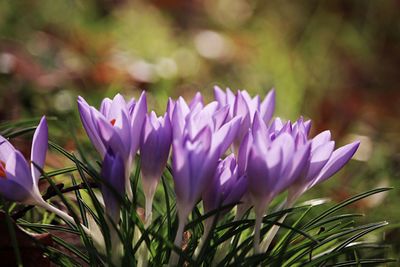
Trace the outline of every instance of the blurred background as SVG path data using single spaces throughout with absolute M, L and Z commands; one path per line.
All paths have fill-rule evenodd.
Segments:
M 247 89 L 250 93 L 263 95 L 274 86 L 277 92 L 277 109 L 275 115 L 287 119 L 295 119 L 301 114 L 313 120 L 313 133 L 331 128 L 334 138 L 341 144 L 357 139 L 361 140 L 361 146 L 353 161 L 342 171 L 324 185 L 313 190 L 306 196 L 327 196 L 338 202 L 352 195 L 375 187 L 390 186 L 396 187 L 390 193 L 376 196 L 359 203 L 352 208 L 368 214 L 366 220 L 388 220 L 393 225 L 384 236 L 390 244 L 400 239 L 400 231 L 396 227 L 400 220 L 399 193 L 400 177 L 400 90 L 400 0 L 367 1 L 363 0 L 320 1 L 204 0 L 85 0 L 27 0 L 23 1 L 0 1 L 0 121 L 13 121 L 47 115 L 58 119 L 51 121 L 51 138 L 74 150 L 73 132 L 87 142 L 77 115 L 76 98 L 82 94 L 92 105 L 98 105 L 103 97 L 120 92 L 127 96 L 138 96 L 142 90 L 148 91 L 149 106 L 162 113 L 165 109 L 167 97 L 183 95 L 188 99 L 200 90 L 208 101 L 213 98 L 213 85 L 235 89 Z M 50 154 L 48 161 L 53 167 L 64 166 L 58 156 Z M 396 242 L 394 251 L 400 251 L 400 241 Z M 29 150 L 29 141 L 20 140 Z

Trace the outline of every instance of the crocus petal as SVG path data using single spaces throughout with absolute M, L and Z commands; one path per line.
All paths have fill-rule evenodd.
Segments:
M 174 182 L 174 190 L 176 194 L 177 201 L 182 200 L 179 202 L 184 202 L 185 200 L 190 198 L 189 192 L 190 182 L 190 165 L 186 163 L 188 155 L 188 151 L 184 148 L 181 140 L 175 140 L 172 145 L 173 149 L 172 158 L 173 176 Z
M 7 179 L 11 180 L 19 184 L 23 187 L 28 191 L 31 192 L 33 188 L 33 181 L 31 173 L 28 164 L 23 155 L 19 151 L 15 150 L 8 158 L 7 162 L 6 163 L 6 175 Z
M 284 133 L 280 135 L 272 142 L 271 146 L 274 147 L 280 147 L 282 152 L 282 168 L 286 168 L 291 163 L 290 161 L 295 151 L 295 144 L 293 139 L 292 136 L 286 133 Z
M 205 189 L 211 182 L 217 166 L 218 158 L 215 154 L 210 153 L 211 138 L 212 134 L 209 128 L 205 126 L 193 140 L 185 139 L 178 139 L 173 142 L 173 151 L 172 155 L 174 186 L 177 197 L 178 212 L 180 213 L 180 216 L 186 216 L 185 212 L 190 211 L 198 200 Z
M 179 137 L 183 134 L 185 126 L 186 117 L 189 113 L 189 109 L 185 101 L 181 98 L 179 98 L 177 102 L 175 104 L 172 116 L 172 120 L 173 124 L 172 123 L 173 133 L 174 138 L 178 138 Z
M 220 158 L 221 157 L 229 147 L 232 144 L 233 140 L 237 134 L 240 126 L 240 118 L 236 117 L 221 127 L 214 135 L 212 141 L 212 150 L 218 150 L 217 154 Z
M 226 122 L 228 118 L 229 110 L 229 106 L 227 105 L 217 110 L 212 116 L 213 122 L 214 120 L 215 130 L 216 130 L 220 129 L 222 125 L 224 125 Z
M 22 186 L 18 183 L 12 180 L 4 179 L 0 179 L 0 194 L 10 201 L 14 201 L 18 202 L 23 203 L 30 200 L 31 196 L 30 192 L 26 188 Z
M 298 179 L 300 178 L 302 173 L 305 169 L 309 159 L 311 148 L 311 147 L 310 143 L 307 143 L 307 144 L 297 150 L 294 154 L 292 159 L 292 163 L 288 169 L 286 169 L 290 171 L 283 174 L 283 177 L 285 177 L 287 181 L 286 183 L 280 185 L 281 189 L 285 189 Z M 282 181 L 285 179 L 281 179 Z
M 143 92 L 135 106 L 134 110 L 132 114 L 131 123 L 131 153 L 132 157 L 135 155 L 139 147 L 140 143 L 142 129 L 147 111 L 147 101 L 145 92 Z
M 245 136 L 239 148 L 238 155 L 238 172 L 240 176 L 244 175 L 247 169 L 248 158 L 252 144 L 253 144 L 253 139 L 251 130 L 249 129 L 248 133 Z
M 206 213 L 212 210 L 217 209 L 219 205 L 226 205 L 236 203 L 240 201 L 244 194 L 247 190 L 247 181 L 246 176 L 238 177 L 237 166 L 234 154 L 231 154 L 223 160 L 219 162 L 217 169 L 214 176 L 212 184 L 206 188 L 202 196 L 204 209 Z M 230 210 L 225 210 L 221 212 L 224 214 Z
M 249 112 L 249 108 L 246 101 L 245 101 L 244 97 L 241 92 L 238 92 L 237 96 L 234 103 L 234 115 L 237 116 L 241 117 L 243 120 L 247 115 L 248 117 L 250 116 Z
M 251 126 L 251 112 L 247 103 L 244 97 L 241 92 L 238 92 L 234 103 L 233 114 L 235 117 L 239 117 L 241 119 L 239 131 L 236 138 L 235 137 L 234 147 L 235 145 L 235 150 L 237 150 L 244 136 L 247 132 L 248 130 Z
M 32 146 L 31 151 L 31 161 L 33 162 L 41 168 L 43 168 L 45 161 L 48 145 L 48 128 L 45 116 L 43 116 L 33 136 Z M 34 185 L 37 186 L 40 175 L 40 171 L 31 163 L 31 169 L 33 181 Z
M 280 130 L 279 133 L 280 134 L 284 133 L 293 134 L 293 130 L 291 121 L 287 121 Z
M 330 141 L 317 147 L 312 154 L 310 159 L 310 163 L 307 174 L 306 175 L 306 179 L 310 181 L 311 180 L 315 178 L 315 177 L 321 170 L 325 165 L 331 156 L 334 148 L 334 144 L 336 144 L 332 141 Z
M 114 151 L 118 151 L 123 154 L 124 159 L 128 159 L 128 155 L 129 151 L 128 152 L 127 148 L 121 138 L 117 133 L 114 127 L 107 121 L 103 118 L 99 118 L 97 121 L 97 127 L 98 131 L 103 143 L 107 145 L 107 149 L 111 148 Z
M 325 130 L 327 131 L 324 131 L 315 136 L 312 140 L 312 152 L 321 145 L 326 143 L 330 141 L 331 139 L 331 134 L 329 130 Z
M 281 130 L 283 126 L 283 124 L 282 120 L 278 117 L 279 118 L 275 118 L 272 122 L 269 128 L 269 132 L 272 133 L 273 133 L 277 132 Z
M 192 111 L 192 113 L 188 116 L 191 121 L 192 119 L 192 123 L 195 128 L 199 130 L 205 127 L 206 126 L 210 127 L 212 131 L 216 131 L 215 124 L 212 123 L 212 119 L 218 108 L 218 103 L 214 101 L 202 108 L 199 108 L 198 111 Z
M 257 111 L 256 113 L 253 120 L 252 130 L 254 141 L 256 145 L 259 149 L 263 150 L 263 153 L 267 153 L 267 148 L 270 142 L 270 141 L 266 133 L 268 132 L 267 128 L 259 113 Z
M 100 187 L 101 189 L 107 213 L 114 221 L 117 224 L 119 220 L 120 208 L 121 203 L 120 202 L 118 196 L 122 197 L 125 192 L 125 168 L 124 164 L 123 159 L 119 154 L 115 155 L 111 149 L 109 149 L 103 161 L 101 174 L 106 183 Z
M 227 205 L 239 202 L 248 190 L 248 185 L 247 176 L 242 176 L 238 178 L 237 178 L 231 189 L 225 197 L 224 202 L 223 200 L 223 205 Z
M 120 117 L 121 113 L 123 112 L 128 113 L 127 104 L 124 98 L 121 94 L 116 94 L 113 99 L 109 108 L 108 112 L 105 116 L 109 121 L 116 118 Z
M 95 147 L 98 152 L 104 157 L 105 153 L 106 153 L 106 149 L 99 135 L 95 125 L 94 124 L 92 116 L 94 113 L 91 109 L 91 108 L 83 98 L 79 96 L 78 99 L 78 108 L 82 123 L 90 140 Z M 97 118 L 100 114 L 96 116 Z
M 205 213 L 207 213 L 217 208 L 221 201 L 222 196 L 221 191 L 221 187 L 219 179 L 219 177 L 223 171 L 221 166 L 218 166 L 216 173 L 213 179 L 211 185 L 207 186 L 203 194 L 202 195 L 202 199 Z
M 224 91 L 218 86 L 214 86 L 214 96 L 217 102 L 219 103 L 221 107 L 226 105 L 227 103 L 226 99 L 226 95 Z
M 112 102 L 113 101 L 109 98 L 104 98 L 101 103 L 99 111 L 106 117 L 110 117 L 108 115 L 109 113 Z
M 127 109 L 130 115 L 132 115 L 134 111 L 136 105 L 136 101 L 135 98 L 131 98 L 128 102 L 127 105 Z
M 260 113 L 264 122 L 268 123 L 271 119 L 273 115 L 275 108 L 275 89 L 271 89 L 265 98 L 262 102 L 260 108 Z
M 267 168 L 267 173 L 264 177 L 268 177 L 266 178 L 268 185 L 269 191 L 276 191 L 275 194 L 278 193 L 276 189 L 277 183 L 278 180 L 283 178 L 284 179 L 286 177 L 282 177 L 281 173 L 283 168 L 282 167 L 283 157 L 282 148 L 279 146 L 271 146 L 271 148 L 268 152 L 265 159 Z M 280 192 L 280 187 L 279 190 Z
M 173 118 L 173 114 L 175 105 L 175 101 L 173 99 L 169 98 L 168 99 L 167 105 L 166 112 L 167 113 L 170 120 L 171 122 Z
M 312 185 L 314 185 L 323 181 L 327 179 L 333 175 L 341 169 L 351 158 L 354 154 L 358 148 L 360 143 L 361 142 L 357 141 L 350 144 L 341 147 L 334 151 L 331 156 L 329 160 L 326 164 L 322 169 L 320 173 L 313 183 Z
M 172 140 L 172 131 L 170 122 L 166 113 L 164 118 L 160 117 L 160 118 L 155 117 L 155 113 L 150 114 L 152 115 L 147 116 L 145 123 L 143 136 L 143 140 L 141 144 L 141 170 L 144 177 L 155 180 L 156 181 L 143 181 L 157 185 L 158 181 L 159 180 L 166 165 Z M 155 119 L 156 121 L 151 122 Z
M 248 178 L 248 183 L 249 191 L 252 196 L 252 199 L 262 199 L 270 197 L 270 195 L 274 194 L 273 190 L 270 186 L 271 182 L 269 181 L 272 176 L 270 175 L 269 168 L 280 169 L 280 160 L 281 156 L 280 151 L 276 151 L 273 154 L 272 159 L 274 156 L 276 160 L 269 166 L 267 164 L 264 156 L 258 152 L 256 147 L 253 147 L 250 152 L 247 170 Z M 275 171 L 270 174 L 275 174 Z M 275 164 L 275 166 L 272 165 Z
M 9 141 L 2 136 L 0 134 L 0 160 L 4 162 L 6 162 L 9 156 L 16 151 L 14 147 L 13 147 Z
M 190 109 L 191 109 L 197 105 L 200 104 L 201 106 L 205 106 L 204 105 L 203 97 L 200 92 L 197 92 L 192 100 L 189 105 Z
M 235 94 L 228 88 L 226 88 L 226 103 L 230 105 L 234 105 L 235 99 Z
M 304 122 L 305 132 L 307 136 L 310 134 L 311 127 L 312 123 L 311 120 L 308 120 Z

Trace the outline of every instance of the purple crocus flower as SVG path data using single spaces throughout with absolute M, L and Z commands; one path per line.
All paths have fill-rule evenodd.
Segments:
M 172 140 L 172 128 L 170 120 L 167 113 L 162 117 L 157 117 L 155 112 L 153 110 L 146 118 L 145 124 L 143 130 L 140 152 L 141 156 L 141 162 L 142 184 L 146 202 L 145 209 L 145 220 L 146 224 L 150 223 L 151 217 L 153 199 L 158 183 L 167 163 Z
M 262 102 L 261 101 L 259 96 L 257 95 L 253 98 L 249 95 L 247 91 L 243 90 L 244 91 L 238 90 L 236 96 L 228 87 L 225 92 L 217 86 L 214 89 L 214 93 L 216 101 L 222 106 L 229 105 L 229 118 L 237 117 L 241 118 L 241 125 L 237 137 L 235 138 L 234 145 L 235 151 L 237 151 L 241 143 L 249 128 L 251 128 L 252 122 L 256 111 L 258 112 L 265 123 L 267 123 L 271 120 L 275 107 L 275 90 L 271 90 L 266 96 Z
M 193 137 L 189 134 L 184 136 L 179 140 L 174 140 L 173 145 L 172 162 L 175 186 L 175 190 L 177 197 L 178 212 L 181 218 L 190 213 L 194 206 L 200 198 L 202 193 L 212 179 L 218 163 L 218 160 L 232 141 L 232 135 L 237 129 L 239 120 L 235 119 L 232 122 L 228 123 L 215 133 L 212 133 L 209 127 L 205 127 Z
M 114 221 L 115 224 L 118 224 L 120 216 L 120 208 L 121 204 L 118 195 L 122 198 L 125 192 L 125 168 L 123 159 L 120 155 L 113 152 L 112 149 L 108 149 L 103 161 L 102 166 L 101 175 L 105 182 L 105 183 L 101 185 L 101 190 L 103 197 L 106 212 L 110 218 Z
M 302 170 L 286 187 L 288 190 L 288 196 L 283 208 L 290 208 L 298 198 L 306 191 L 316 184 L 325 180 L 342 168 L 350 159 L 357 149 L 359 142 L 355 142 L 340 148 L 334 151 L 335 144 L 331 139 L 330 131 L 326 131 L 309 140 L 308 136 L 310 132 L 311 124 L 310 120 L 305 121 L 301 116 L 296 122 L 292 123 L 290 121 L 284 122 L 279 118 L 274 119 L 268 129 L 269 140 L 279 139 L 283 135 L 290 135 L 294 143 L 295 151 L 311 145 L 308 155 L 305 159 L 305 164 Z M 279 227 L 275 225 L 268 233 L 266 239 L 262 243 L 263 251 L 267 250 L 273 238 L 278 231 Z M 285 215 L 280 218 L 279 222 L 283 222 Z
M 5 198 L 9 200 L 29 205 L 37 205 L 57 215 L 67 221 L 73 224 L 75 223 L 74 219 L 64 212 L 56 208 L 48 203 L 43 199 L 39 190 L 38 184 L 41 173 L 40 170 L 44 167 L 48 144 L 48 128 L 45 116 L 43 116 L 34 133 L 32 143 L 30 161 L 28 162 L 24 157 L 20 151 L 16 150 L 8 140 L 1 136 L 0 137 L 0 194 Z M 90 234 L 89 230 L 86 227 L 82 226 L 85 231 Z
M 266 126 L 260 115 L 256 112 L 252 129 L 252 136 L 253 142 L 250 150 L 247 168 L 249 191 L 255 210 L 256 217 L 254 241 L 255 252 L 259 253 L 260 230 L 262 217 L 267 207 L 274 197 L 288 188 L 299 176 L 302 172 L 307 162 L 310 152 L 311 144 L 308 142 L 300 146 L 296 146 L 295 139 L 288 132 L 283 132 L 272 140 Z
M 203 107 L 199 103 L 189 112 L 190 108 L 181 97 L 175 104 L 173 115 L 173 125 L 172 162 L 173 174 L 179 221 L 179 226 L 175 241 L 178 247 L 181 243 L 183 230 L 186 222 L 187 217 L 200 198 L 206 187 L 211 183 L 217 167 L 219 158 L 222 156 L 231 144 L 237 133 L 240 118 L 235 118 L 224 124 L 227 112 L 226 108 L 218 109 L 218 103 L 213 102 Z M 176 263 L 176 256 L 175 253 L 170 262 L 172 265 Z
M 47 151 L 48 141 L 48 127 L 45 117 L 42 118 L 34 134 L 33 138 L 30 161 L 33 163 L 28 163 L 20 151 L 16 150 L 4 137 L 0 136 L 0 192 L 6 199 L 31 205 L 40 205 L 44 202 L 38 188 L 38 183 L 40 175 L 40 172 L 37 167 L 43 168 Z
M 326 180 L 340 170 L 352 157 L 356 151 L 360 143 L 357 141 L 334 150 L 335 142 L 331 140 L 331 134 L 328 130 L 322 132 L 310 140 L 308 136 L 311 128 L 311 121 L 309 120 L 305 121 L 301 116 L 293 125 L 290 121 L 284 123 L 278 118 L 273 121 L 268 129 L 271 140 L 283 133 L 288 133 L 294 138 L 296 147 L 302 146 L 307 143 L 311 142 L 311 148 L 309 157 L 305 169 L 295 182 L 290 186 L 289 191 L 288 200 L 286 206 L 287 207 L 291 206 L 297 199 L 303 193 L 315 185 Z
M 287 205 L 291 206 L 302 194 L 315 185 L 320 183 L 326 180 L 343 168 L 346 163 L 350 160 L 359 147 L 360 142 L 358 141 L 345 145 L 334 150 L 335 142 L 331 140 L 331 135 L 330 131 L 324 131 L 317 135 L 311 139 L 311 151 L 306 168 L 303 174 L 293 183 L 289 189 L 288 201 Z M 296 135 L 296 139 L 298 143 L 307 142 L 308 131 L 305 131 L 303 126 L 301 130 Z
M 132 199 L 132 191 L 129 180 L 129 175 L 131 170 L 131 166 L 140 144 L 141 133 L 147 110 L 147 106 L 145 93 L 144 91 L 137 102 L 133 99 L 127 103 L 121 94 L 117 94 L 112 101 L 108 98 L 104 99 L 101 104 L 100 111 L 91 106 L 81 97 L 78 98 L 78 107 L 82 123 L 92 143 L 100 154 L 103 160 L 109 148 L 117 153 L 123 158 L 125 169 L 125 180 L 128 197 Z

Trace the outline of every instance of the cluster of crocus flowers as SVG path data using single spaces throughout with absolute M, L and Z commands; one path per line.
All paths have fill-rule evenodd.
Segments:
M 103 100 L 99 109 L 90 106 L 82 97 L 78 97 L 78 107 L 82 123 L 90 140 L 102 158 L 102 166 L 101 175 L 105 182 L 101 189 L 104 200 L 106 213 L 118 225 L 120 218 L 120 203 L 115 194 L 132 199 L 133 194 L 130 179 L 134 157 L 139 153 L 143 192 L 145 196 L 145 223 L 146 227 L 151 223 L 153 198 L 160 178 L 170 158 L 179 224 L 174 244 L 180 248 L 184 228 L 190 214 L 199 201 L 203 201 L 204 212 L 209 212 L 223 206 L 239 204 L 243 207 L 254 207 L 255 219 L 254 247 L 256 254 L 260 252 L 260 231 L 262 220 L 271 202 L 278 194 L 287 191 L 288 195 L 285 207 L 290 207 L 307 190 L 332 176 L 348 162 L 358 148 L 359 143 L 355 142 L 336 149 L 329 130 L 310 138 L 311 121 L 304 121 L 302 117 L 293 123 L 289 121 L 285 122 L 278 118 L 272 119 L 275 105 L 275 91 L 271 90 L 262 101 L 259 96 L 251 97 L 247 91 L 232 92 L 229 88 L 224 91 L 217 87 L 214 89 L 215 100 L 205 105 L 202 95 L 198 92 L 189 104 L 181 96 L 177 100 L 169 99 L 166 113 L 160 117 L 153 111 L 148 112 L 145 92 L 137 100 L 133 98 L 127 102 L 119 93 L 112 100 L 108 98 Z M 4 197 L 15 201 L 47 207 L 37 188 L 37 181 L 40 173 L 24 159 L 22 155 L 10 145 L 3 137 L 0 142 L 0 191 Z M 31 161 L 35 162 L 39 168 L 43 167 L 47 142 L 47 126 L 43 118 L 34 136 Z M 219 219 L 214 216 L 205 221 L 205 233 L 207 235 L 213 221 Z M 177 263 L 177 255 L 172 253 L 170 262 L 171 266 Z M 220 212 L 220 216 L 229 211 L 225 209 Z

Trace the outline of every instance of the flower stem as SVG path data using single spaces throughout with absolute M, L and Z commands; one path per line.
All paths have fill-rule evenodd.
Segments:
M 40 203 L 37 204 L 41 207 L 45 209 L 50 212 L 55 214 L 64 220 L 72 224 L 76 225 L 76 224 L 75 220 L 71 216 L 64 212 L 56 208 L 50 204 L 44 201 Z M 81 226 L 83 230 L 84 230 L 87 235 L 90 235 L 90 231 L 89 230 L 86 226 L 82 225 Z
M 185 224 L 186 219 L 179 219 L 179 223 L 175 239 L 174 244 L 176 246 L 181 248 L 183 235 Z M 172 251 L 168 266 L 176 266 L 178 263 L 179 258 L 177 253 L 174 251 Z
M 145 228 L 147 229 L 150 225 L 152 221 L 152 206 L 154 195 L 155 194 L 148 196 L 145 197 Z
M 266 252 L 268 252 L 267 251 L 275 236 L 280 228 L 280 226 L 276 224 L 274 224 L 268 232 L 266 236 L 268 237 L 265 240 L 261 241 L 261 251 Z M 288 209 L 292 207 L 294 202 L 295 202 L 296 198 L 289 198 L 285 200 L 285 202 L 277 209 L 279 210 L 283 210 Z M 279 224 L 283 223 L 283 222 L 289 213 L 285 213 L 278 221 Z
M 260 214 L 256 214 L 254 230 L 254 239 L 253 243 L 254 249 L 254 254 L 259 254 L 260 252 L 260 232 L 262 221 L 262 213 Z
M 194 258 L 197 259 L 207 239 L 212 227 L 215 217 L 215 215 L 210 217 L 205 220 L 204 231 L 199 243 L 196 249 L 194 254 Z
M 259 201 L 261 202 L 254 205 L 255 217 L 254 236 L 254 245 L 253 243 L 254 249 L 254 254 L 258 254 L 261 252 L 260 249 L 260 233 L 262 222 L 263 217 L 266 207 L 268 207 L 272 198 L 267 198 L 267 199 L 263 201 Z
M 152 204 L 154 195 L 150 196 L 146 195 L 145 200 L 145 210 L 144 225 L 145 229 L 148 229 L 151 224 L 152 220 Z M 147 267 L 148 263 L 148 250 L 145 242 L 143 242 L 140 247 L 139 250 L 138 267 Z
M 131 183 L 130 178 L 130 168 L 128 168 L 126 169 L 125 178 L 125 188 L 127 196 L 130 202 L 131 201 L 133 200 L 133 195 Z
M 267 236 L 267 238 L 261 241 L 261 251 L 266 252 L 268 249 L 270 245 L 276 234 L 280 228 L 280 226 L 276 224 L 274 224 L 268 232 L 266 236 Z M 287 215 L 288 214 L 286 214 L 282 216 L 278 221 L 279 225 L 281 222 L 282 224 L 285 219 Z

